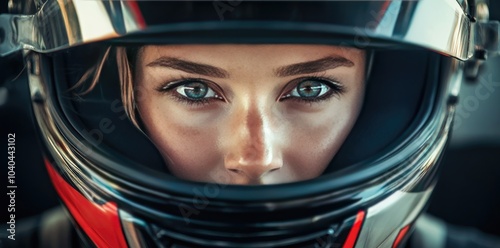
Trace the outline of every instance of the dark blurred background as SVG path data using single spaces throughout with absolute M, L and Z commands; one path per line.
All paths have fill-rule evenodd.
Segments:
M 484 67 L 483 76 L 475 83 L 463 83 L 452 139 L 443 161 L 441 176 L 431 200 L 428 212 L 452 224 L 473 227 L 488 233 L 500 235 L 500 92 L 500 57 L 490 59 Z M 28 85 L 25 80 L 16 79 L 22 68 L 22 61 L 20 57 L 15 57 L 7 63 L 0 59 L 0 150 L 7 151 L 7 133 L 16 133 L 16 186 L 16 220 L 35 215 L 58 204 L 57 198 L 48 179 L 43 163 L 38 139 L 31 116 Z M 500 20 L 500 0 L 491 0 L 490 5 L 491 19 Z M 1 159 L 1 185 L 5 185 L 7 178 L 7 156 L 6 151 Z M 7 199 L 2 192 L 1 224 L 7 221 L 6 211 Z M 7 5 L 6 1 L 0 0 L 0 13 L 5 12 Z M 481 87 L 481 94 L 489 93 L 488 97 L 478 97 L 477 89 Z

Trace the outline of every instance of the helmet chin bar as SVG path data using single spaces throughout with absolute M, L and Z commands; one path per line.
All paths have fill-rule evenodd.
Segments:
M 163 228 L 145 222 L 122 210 L 117 209 L 116 203 L 108 202 L 101 204 L 90 201 L 74 189 L 56 172 L 50 163 L 46 161 L 47 170 L 55 187 L 72 216 L 79 226 L 97 247 L 167 247 L 173 245 L 177 247 L 192 247 L 193 244 L 205 246 L 212 246 L 216 243 L 218 247 L 283 247 L 287 246 L 316 247 L 399 247 L 414 222 L 424 207 L 432 191 L 433 186 L 422 192 L 411 193 L 411 192 L 398 191 L 365 211 L 359 211 L 355 216 L 345 219 L 340 224 L 332 224 L 327 228 L 311 234 L 286 238 L 276 241 L 268 242 L 264 241 L 258 242 L 232 243 L 226 240 L 202 240 L 187 236 L 176 239 L 179 235 L 167 227 Z M 191 245 L 187 244 L 179 240 L 191 240 Z M 277 235 L 275 232 L 268 235 Z M 381 228 L 380 223 L 385 223 Z
M 179 247 L 205 246 L 213 246 L 216 242 L 219 247 L 285 247 L 290 246 L 311 247 L 397 247 L 403 244 L 416 220 L 424 208 L 435 185 L 422 192 L 410 192 L 398 191 L 365 211 L 360 211 L 354 216 L 344 219 L 338 224 L 333 224 L 329 227 L 307 236 L 294 237 L 274 242 L 233 243 L 225 241 L 219 241 L 197 240 L 190 237 L 182 237 L 181 240 L 191 240 L 191 246 L 174 238 L 178 235 L 167 227 L 162 228 L 154 225 L 149 225 L 145 222 L 122 210 L 120 212 L 124 233 L 131 247 L 141 247 L 160 246 L 167 247 L 174 244 Z
M 174 237 L 179 237 L 176 233 L 172 233 L 171 229 L 159 227 L 155 225 L 149 225 L 124 211 L 120 210 L 120 216 L 122 216 L 122 224 L 130 247 L 167 247 L 172 246 L 181 248 L 192 247 L 283 247 L 342 247 L 353 248 L 357 241 L 365 221 L 366 211 L 362 210 L 358 211 L 356 215 L 352 216 L 341 221 L 340 224 L 332 224 L 326 228 L 312 233 L 308 235 L 303 235 L 297 232 L 296 236 L 284 236 L 281 240 L 269 241 L 259 240 L 255 241 L 253 237 L 253 233 L 240 234 L 242 239 L 247 236 L 248 241 L 241 243 L 234 243 L 228 240 L 193 239 L 192 237 L 180 237 L 182 240 L 189 240 L 190 242 L 181 241 Z M 268 236 L 278 236 L 277 234 L 269 233 Z

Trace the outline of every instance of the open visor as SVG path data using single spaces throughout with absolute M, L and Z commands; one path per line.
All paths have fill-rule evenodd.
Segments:
M 133 168 L 141 173 L 150 171 L 154 175 L 159 172 L 171 177 L 168 166 L 158 151 L 163 149 L 154 145 L 149 135 L 159 134 L 146 132 L 149 126 L 162 126 L 150 122 L 147 127 L 141 119 L 141 115 L 136 104 L 144 102 L 143 98 L 155 96 L 142 86 L 137 86 L 133 78 L 130 85 L 124 79 L 127 72 L 123 61 L 137 53 L 139 46 L 111 46 L 107 43 L 95 43 L 65 50 L 64 52 L 56 52 L 44 58 L 46 62 L 40 63 L 45 75 L 50 97 L 54 102 L 54 110 L 60 118 L 63 134 L 82 157 L 120 173 L 124 173 L 121 167 Z M 374 49 L 366 50 L 366 72 L 365 91 L 361 97 L 363 105 L 352 129 L 338 152 L 324 174 L 345 170 L 366 160 L 372 160 L 396 148 L 416 134 L 425 122 L 428 122 L 436 103 L 436 94 L 440 90 L 439 69 L 444 58 L 437 54 L 421 49 Z M 193 115 L 200 115 L 200 109 L 196 112 L 187 112 L 189 108 L 165 95 L 163 102 L 180 107 L 175 107 Z M 183 118 L 178 113 L 166 114 L 171 119 Z M 170 90 L 171 94 L 180 95 L 178 88 Z M 132 79 L 136 72 L 133 66 L 125 65 L 131 68 Z M 136 177 L 138 172 L 131 172 L 127 177 Z M 208 109 L 215 119 L 218 112 Z M 280 100 L 279 103 L 286 107 L 288 103 Z M 344 100 L 340 95 L 339 104 L 343 104 Z M 161 77 L 167 77 L 163 74 L 152 74 Z M 336 113 L 339 106 L 331 110 Z M 376 174 L 378 170 L 372 169 L 372 173 Z M 358 114 L 354 111 L 347 116 Z M 195 147 L 198 143 L 191 142 Z M 334 125 L 328 128 L 336 129 Z M 161 128 L 166 131 L 169 127 Z M 168 141 L 174 144 L 179 142 Z

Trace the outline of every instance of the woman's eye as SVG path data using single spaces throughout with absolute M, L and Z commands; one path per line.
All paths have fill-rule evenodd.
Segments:
M 296 100 L 309 103 L 312 102 L 317 102 L 329 99 L 334 96 L 340 95 L 346 91 L 343 84 L 334 79 L 328 78 L 323 78 L 309 77 L 305 78 L 297 79 L 292 82 L 295 86 L 285 94 L 280 97 L 280 101 L 289 99 L 292 100 Z
M 187 98 L 191 100 L 200 100 L 210 98 L 219 98 L 215 92 L 215 91 L 211 89 L 208 85 L 202 82 L 190 82 L 176 87 L 176 92 L 180 94 L 182 96 Z
M 179 102 L 184 103 L 190 105 L 204 105 L 209 103 L 213 100 L 219 100 L 224 101 L 224 97 L 217 92 L 223 92 L 212 89 L 214 87 L 218 88 L 216 84 L 214 83 L 205 82 L 201 79 L 182 79 L 182 80 L 171 82 L 157 88 L 158 92 L 169 95 Z
M 301 82 L 297 84 L 298 85 L 286 95 L 285 94 L 284 98 L 294 97 L 296 98 L 309 99 L 315 99 L 320 98 L 331 91 L 331 87 L 329 86 L 325 83 L 318 80 L 309 79 Z

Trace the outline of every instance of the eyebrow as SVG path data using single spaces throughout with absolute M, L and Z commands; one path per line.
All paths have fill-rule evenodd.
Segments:
M 299 63 L 280 67 L 275 70 L 275 75 L 279 77 L 284 77 L 303 74 L 307 74 L 319 72 L 344 66 L 349 67 L 355 66 L 353 62 L 343 57 L 337 56 L 329 56 L 317 60 Z M 229 78 L 229 73 L 225 70 L 220 68 L 205 64 L 188 61 L 172 57 L 161 57 L 147 64 L 148 67 L 166 67 L 183 71 L 189 73 L 198 74 L 218 78 Z
M 307 62 L 299 63 L 281 67 L 275 70 L 275 74 L 280 77 L 284 77 L 302 74 L 307 74 L 319 72 L 344 66 L 345 67 L 350 67 L 355 66 L 353 62 L 343 57 L 337 56 L 329 56 L 316 60 Z
M 205 64 L 187 61 L 172 57 L 160 57 L 152 62 L 147 64 L 147 66 L 152 67 L 166 67 L 183 71 L 189 73 L 198 74 L 206 76 L 214 77 L 219 78 L 228 78 L 230 73 L 220 68 Z

